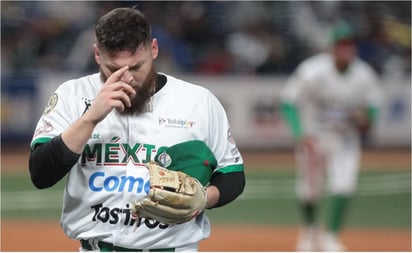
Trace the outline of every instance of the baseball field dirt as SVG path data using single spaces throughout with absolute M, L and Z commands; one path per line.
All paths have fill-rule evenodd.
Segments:
M 243 226 L 231 225 L 226 226 L 218 225 L 212 225 L 212 234 L 208 239 L 201 242 L 199 251 L 294 251 L 297 234 L 297 229 L 292 227 Z M 79 242 L 70 239 L 66 237 L 57 222 L 49 222 L 29 221 L 24 223 L 15 221 L 2 221 L 1 251 L 78 251 L 79 247 Z M 348 229 L 343 232 L 342 239 L 349 251 L 410 251 L 411 247 L 410 242 L 411 238 L 411 234 L 409 230 L 369 229 Z
M 201 242 L 200 251 L 294 251 L 298 231 L 297 227 L 249 225 L 232 225 L 212 224 L 212 233 L 210 238 Z M 3 220 L 1 222 L 1 251 L 78 251 L 79 243 L 66 237 L 59 225 L 57 220 L 48 221 L 40 220 L 35 221 Z M 411 251 L 411 229 L 361 228 L 348 228 L 343 231 L 342 238 L 349 251 Z M 409 150 L 403 151 L 375 151 L 365 151 L 362 162 L 364 167 L 377 169 L 384 168 L 399 167 L 410 168 L 411 154 Z M 252 152 L 244 152 L 246 169 L 250 163 L 256 168 L 271 163 L 290 165 L 293 161 L 293 157 L 290 152 L 266 152 L 262 153 Z M 16 173 L 8 169 L 12 167 L 26 168 L 28 156 L 25 152 L 2 148 L 2 173 Z M 10 163 L 14 166 L 4 166 Z

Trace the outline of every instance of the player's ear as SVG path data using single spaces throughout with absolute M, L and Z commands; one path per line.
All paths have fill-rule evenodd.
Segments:
M 94 44 L 93 46 L 94 48 L 94 52 L 95 60 L 99 66 L 101 63 L 100 53 L 98 48 L 96 44 Z
M 151 49 L 152 59 L 155 60 L 157 58 L 159 50 L 158 42 L 157 39 L 153 39 L 151 45 Z

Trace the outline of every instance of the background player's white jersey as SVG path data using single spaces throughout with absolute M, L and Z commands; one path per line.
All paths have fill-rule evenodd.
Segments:
M 337 69 L 332 55 L 327 53 L 323 53 L 311 57 L 302 63 L 289 79 L 282 92 L 282 99 L 287 102 L 297 103 L 302 119 L 303 128 L 306 133 L 314 133 L 326 131 L 331 131 L 344 134 L 354 133 L 354 129 L 348 122 L 348 116 L 354 108 L 370 105 L 380 106 L 381 100 L 381 96 L 378 84 L 378 79 L 372 68 L 365 63 L 360 58 L 355 58 L 344 73 L 340 73 Z M 305 107 L 299 105 L 300 101 L 305 101 Z
M 243 165 L 243 160 L 230 133 L 228 120 L 223 108 L 215 96 L 205 88 L 182 81 L 168 75 L 166 85 L 154 95 L 153 111 L 143 113 L 138 116 L 121 116 L 115 109 L 96 126 L 79 161 L 71 170 L 68 176 L 64 196 L 61 224 L 66 234 L 75 240 L 93 238 L 120 246 L 139 249 L 150 248 L 164 248 L 179 247 L 197 242 L 210 234 L 210 222 L 204 213 L 191 221 L 178 225 L 166 225 L 150 219 L 136 219 L 131 216 L 129 203 L 143 198 L 148 191 L 148 174 L 144 164 L 154 159 L 157 151 L 161 146 L 169 146 L 189 140 L 202 140 L 207 144 L 214 154 L 218 162 L 217 170 L 229 165 Z M 46 141 L 60 134 L 71 125 L 86 111 L 101 88 L 102 83 L 98 73 L 66 82 L 58 87 L 37 125 L 32 144 Z

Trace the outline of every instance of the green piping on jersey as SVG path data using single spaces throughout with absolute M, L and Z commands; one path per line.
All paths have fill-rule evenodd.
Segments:
M 38 144 L 42 143 L 46 143 L 52 140 L 52 138 L 48 137 L 41 137 L 43 138 L 39 138 L 33 141 L 30 147 L 33 148 Z
M 299 138 L 302 136 L 303 132 L 298 109 L 296 106 L 291 103 L 286 102 L 282 102 L 281 105 L 281 113 L 283 117 L 286 121 L 292 133 L 295 138 Z
M 222 174 L 237 172 L 243 172 L 244 168 L 243 164 L 238 164 L 240 165 L 231 165 L 223 167 L 218 169 L 217 172 L 224 173 Z

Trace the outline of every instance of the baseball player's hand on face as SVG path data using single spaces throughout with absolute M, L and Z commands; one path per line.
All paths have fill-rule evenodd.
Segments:
M 114 108 L 122 112 L 126 107 L 131 107 L 131 98 L 135 96 L 136 92 L 130 84 L 134 79 L 128 71 L 128 66 L 126 66 L 111 74 L 111 75 L 103 85 L 101 89 L 97 95 L 91 107 L 87 112 L 88 116 L 92 122 L 95 122 L 96 124 L 105 118 Z

